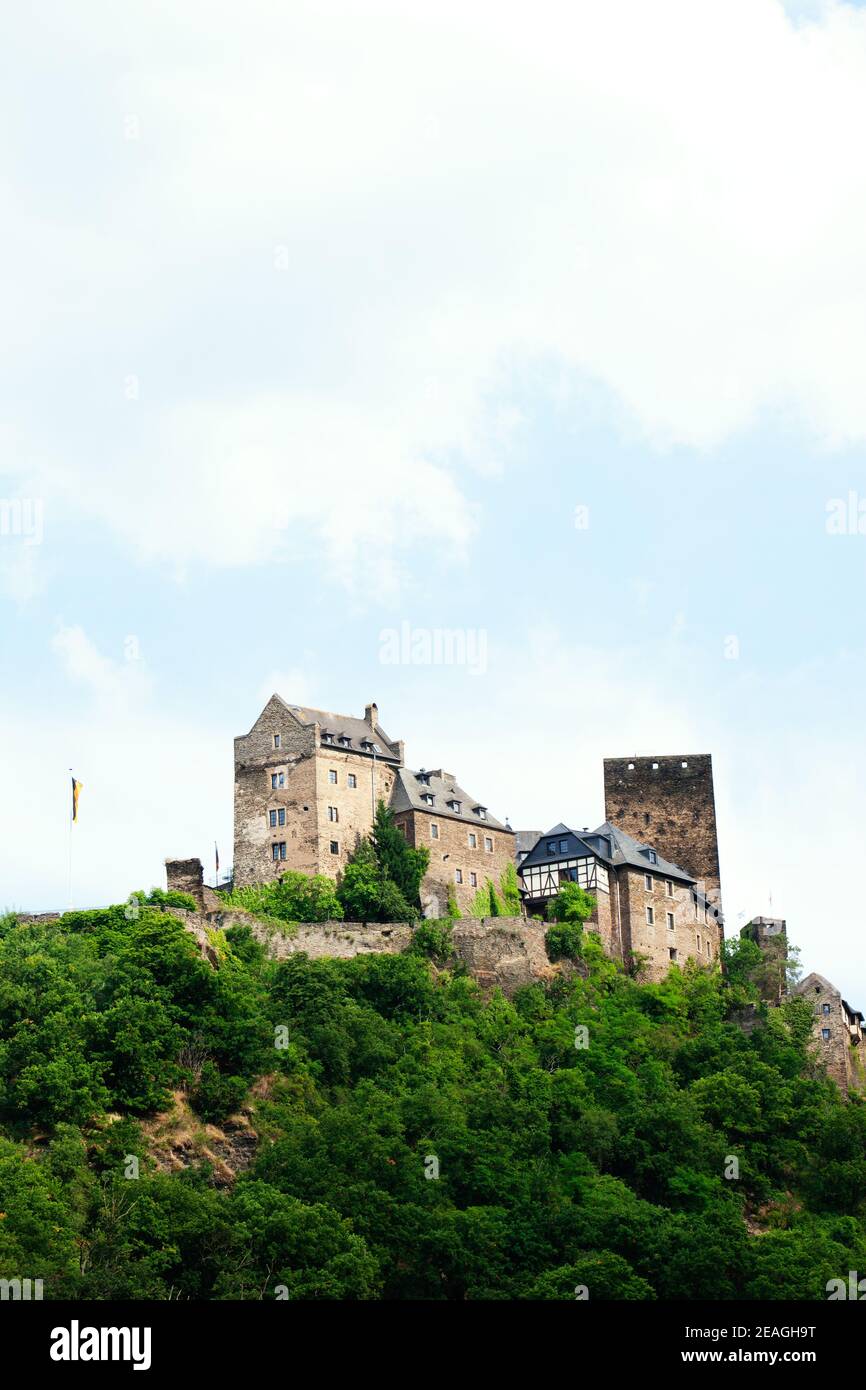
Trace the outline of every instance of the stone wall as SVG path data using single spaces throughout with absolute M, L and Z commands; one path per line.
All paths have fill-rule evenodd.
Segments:
M 501 877 L 508 864 L 514 861 L 515 833 L 493 827 L 483 821 L 469 822 L 456 816 L 414 809 L 396 812 L 395 821 L 404 830 L 409 846 L 429 849 L 430 855 L 429 866 L 421 887 L 421 898 L 426 916 L 446 916 L 449 894 L 452 893 L 461 912 L 469 913 L 478 889 L 485 887 L 488 879 L 499 889 Z M 430 825 L 437 826 L 438 836 L 433 838 Z M 457 883 L 457 869 L 461 872 L 462 882 Z M 489 838 L 493 849 L 484 847 Z M 475 846 L 471 844 L 471 836 L 475 836 Z
M 253 935 L 273 959 L 281 960 L 302 952 L 313 958 L 349 958 L 366 954 L 398 954 L 410 946 L 414 929 L 406 923 L 366 924 L 339 922 L 298 924 L 295 934 L 287 936 L 239 909 L 202 914 L 184 910 L 170 909 L 196 939 L 203 955 L 216 965 L 219 956 L 213 933 L 238 925 L 249 925 Z M 562 968 L 549 962 L 544 945 L 545 924 L 505 917 L 455 921 L 452 936 L 455 952 L 483 988 L 500 987 L 507 995 L 524 985 L 554 977 Z
M 846 1096 L 853 1089 L 860 1090 L 864 1088 L 864 1066 L 860 1053 L 865 1044 L 861 1039 L 856 1047 L 852 1042 L 851 1021 L 839 991 L 822 976 L 812 972 L 791 991 L 810 1004 L 813 1014 L 813 1053 L 825 1066 L 829 1074 Z
M 711 755 L 677 755 L 663 758 L 604 759 L 605 817 L 644 845 L 649 843 L 665 857 L 704 884 L 706 891 L 716 902 L 721 892 L 712 762 Z

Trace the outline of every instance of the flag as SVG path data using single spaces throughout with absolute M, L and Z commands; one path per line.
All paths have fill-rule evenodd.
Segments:
M 78 811 L 78 800 L 82 784 L 73 777 L 72 778 L 72 822 L 77 821 Z
M 218 847 L 215 841 L 215 866 L 216 880 L 218 884 L 219 872 L 219 860 Z

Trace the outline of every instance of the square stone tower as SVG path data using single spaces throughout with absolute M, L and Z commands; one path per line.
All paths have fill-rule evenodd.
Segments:
M 711 755 L 682 755 L 604 759 L 605 818 L 641 843 L 653 845 L 668 859 L 694 877 L 710 901 L 721 907 L 721 890 L 713 775 Z

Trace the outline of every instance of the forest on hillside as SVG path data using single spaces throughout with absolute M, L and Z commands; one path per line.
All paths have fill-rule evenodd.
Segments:
M 204 960 L 163 894 L 131 913 L 126 906 L 70 914 L 47 924 L 0 918 L 0 1278 L 42 1278 L 45 1298 L 130 1299 L 571 1300 L 581 1288 L 592 1299 L 824 1299 L 827 1281 L 866 1267 L 866 1109 L 857 1098 L 846 1104 L 811 1058 L 809 1008 L 797 999 L 760 1014 L 748 1035 L 731 1016 L 756 997 L 754 947 L 746 941 L 726 946 L 726 970 L 674 967 L 663 984 L 639 984 L 580 932 L 557 979 L 488 999 L 449 952 L 448 923 L 419 927 L 407 953 L 342 960 L 269 959 L 245 926 L 214 936 L 217 966 Z M 240 1115 L 252 1141 L 232 1172 L 207 1156 Z M 174 1117 L 184 1123 L 183 1166 L 173 1169 L 160 1138 Z

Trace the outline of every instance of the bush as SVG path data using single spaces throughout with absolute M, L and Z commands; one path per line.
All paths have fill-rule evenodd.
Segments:
M 226 1076 L 221 1073 L 213 1062 L 207 1060 L 202 1066 L 198 1084 L 190 1095 L 190 1102 L 194 1110 L 205 1120 L 211 1123 L 219 1123 L 236 1110 L 244 1099 L 248 1086 L 244 1078 L 232 1075 Z
M 582 924 L 591 917 L 596 905 L 596 898 L 587 892 L 574 882 L 567 882 L 562 884 L 556 896 L 549 901 L 547 908 L 547 920 L 553 922 L 569 922 Z
M 288 870 L 277 880 L 269 883 L 243 886 L 223 895 L 226 905 L 238 907 L 252 913 L 288 922 L 319 922 L 343 919 L 343 911 L 334 882 L 324 875 L 309 875 L 296 871 Z
M 564 922 L 551 924 L 545 935 L 545 944 L 548 956 L 551 961 L 556 961 L 562 959 L 578 959 L 582 955 L 583 945 L 583 930 L 580 923 Z
M 412 943 L 408 949 L 411 953 L 421 955 L 443 965 L 453 956 L 454 950 L 453 946 L 451 922 L 446 919 L 441 921 L 427 920 L 420 922 L 414 931 Z
M 190 893 L 174 890 L 166 891 L 159 888 L 152 888 L 147 896 L 140 890 L 130 895 L 130 901 L 135 897 L 143 906 L 159 906 L 180 908 L 195 911 L 198 907 L 196 900 Z

